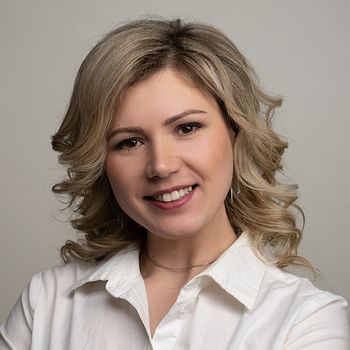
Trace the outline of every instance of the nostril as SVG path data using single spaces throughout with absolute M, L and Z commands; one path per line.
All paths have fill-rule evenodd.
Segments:
M 181 165 L 181 161 L 171 152 L 166 151 L 167 146 L 163 146 L 160 150 L 154 151 L 154 154 L 150 158 L 147 165 L 146 172 L 148 178 L 152 178 L 159 179 L 168 177 L 171 174 L 176 173 L 180 169 Z

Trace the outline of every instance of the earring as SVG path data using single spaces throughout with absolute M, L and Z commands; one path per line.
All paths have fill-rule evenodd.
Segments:
M 234 201 L 234 191 L 232 187 L 231 187 L 229 192 L 230 196 L 230 200 L 232 204 Z M 237 197 L 239 197 L 241 193 L 241 192 L 239 189 L 236 194 Z

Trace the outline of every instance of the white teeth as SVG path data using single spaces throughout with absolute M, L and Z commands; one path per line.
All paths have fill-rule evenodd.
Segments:
M 180 194 L 179 191 L 173 191 L 171 194 L 171 200 L 174 201 L 179 199 L 180 198 Z
M 171 195 L 172 194 L 166 193 L 164 194 L 163 195 L 163 201 L 166 202 L 170 202 L 172 200 Z
M 170 193 L 163 193 L 162 195 L 158 195 L 154 197 L 157 201 L 166 202 L 176 201 L 177 200 L 183 197 L 192 191 L 192 186 L 182 189 L 173 191 Z

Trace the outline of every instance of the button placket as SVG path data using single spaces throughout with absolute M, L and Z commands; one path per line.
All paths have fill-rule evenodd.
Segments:
M 172 349 L 176 342 L 182 329 L 183 323 L 190 313 L 191 313 L 200 290 L 199 281 L 191 281 L 189 284 L 184 286 L 181 291 L 176 302 L 165 317 L 160 323 L 157 328 L 155 335 L 151 341 L 154 349 Z
M 185 304 L 180 304 L 178 307 L 178 312 L 181 313 L 185 313 L 189 312 L 188 306 Z
M 194 281 L 187 285 L 185 286 L 181 292 L 180 295 L 177 307 L 177 312 L 180 314 L 185 314 L 191 312 L 197 295 L 198 295 L 198 281 Z

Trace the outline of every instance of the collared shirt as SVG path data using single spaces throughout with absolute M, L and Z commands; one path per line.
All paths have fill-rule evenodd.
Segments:
M 210 350 L 232 349 L 245 350 L 302 350 L 349 350 L 349 327 L 347 317 L 347 303 L 343 298 L 317 288 L 307 279 L 295 276 L 270 264 L 266 264 L 257 258 L 251 248 L 248 235 L 244 233 L 214 263 L 187 283 L 181 290 L 176 302 L 158 326 L 152 338 L 150 334 L 148 305 L 144 281 L 139 271 L 139 250 L 135 245 L 125 249 L 100 264 L 75 262 L 56 267 L 46 272 L 35 275 L 29 285 L 25 288 L 7 320 L 0 328 L 0 349 L 68 350 L 93 349 L 125 349 L 140 350 L 144 349 L 165 350 L 173 349 Z

